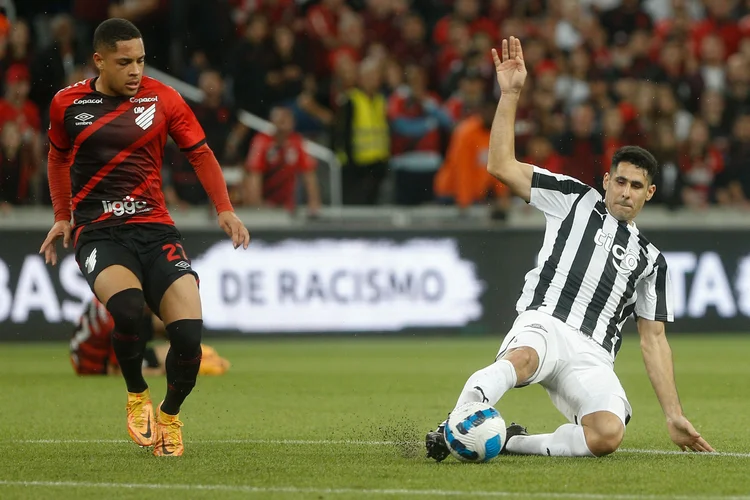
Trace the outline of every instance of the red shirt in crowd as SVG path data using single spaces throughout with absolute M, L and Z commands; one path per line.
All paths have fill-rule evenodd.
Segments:
M 262 199 L 266 203 L 291 210 L 295 207 L 295 200 L 296 182 L 298 174 L 313 171 L 316 166 L 315 160 L 303 149 L 303 137 L 296 133 L 291 133 L 281 144 L 274 136 L 259 133 L 254 138 L 251 144 L 245 166 L 247 171 L 262 174 Z

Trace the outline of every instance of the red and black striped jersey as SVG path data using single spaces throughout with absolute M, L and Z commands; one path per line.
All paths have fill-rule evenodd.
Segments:
M 132 97 L 104 95 L 95 89 L 96 78 L 81 81 L 58 92 L 51 103 L 49 138 L 51 147 L 66 154 L 70 160 L 71 198 L 74 225 L 76 229 L 113 226 L 128 223 L 161 223 L 174 225 L 165 204 L 162 188 L 161 167 L 168 134 L 173 138 L 182 151 L 192 151 L 205 144 L 205 134 L 192 111 L 176 90 L 152 78 L 144 76 L 138 93 Z
M 80 319 L 79 323 L 70 342 L 70 351 L 71 361 L 76 372 L 81 375 L 106 374 L 108 365 L 118 366 L 111 345 L 111 334 L 114 328 L 114 320 L 104 305 L 94 297 L 86 308 Z

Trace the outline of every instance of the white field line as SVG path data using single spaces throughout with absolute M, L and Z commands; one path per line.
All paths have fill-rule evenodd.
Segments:
M 108 482 L 56 481 L 22 481 L 0 480 L 0 486 L 55 488 L 120 489 L 149 489 L 153 490 L 206 491 L 233 492 L 251 494 L 281 493 L 327 495 L 371 495 L 394 496 L 459 497 L 466 496 L 488 498 L 541 498 L 607 500 L 660 500 L 664 499 L 683 500 L 691 500 L 699 498 L 714 500 L 750 500 L 750 496 L 723 496 L 651 495 L 539 492 L 535 493 L 502 491 L 469 491 L 432 489 L 428 490 L 412 489 L 375 489 L 298 487 L 290 486 L 266 487 L 247 485 L 199 484 L 116 483 Z
M 415 441 L 405 442 L 401 441 L 351 440 L 322 440 L 268 439 L 222 439 L 212 440 L 203 440 L 185 441 L 189 444 L 262 444 L 285 445 L 315 445 L 324 446 L 328 445 L 353 446 L 373 446 L 418 445 L 423 443 Z M 639 449 L 623 448 L 617 451 L 623 453 L 690 456 L 750 458 L 750 453 L 730 452 L 698 453 L 669 450 Z M 5 443 L 14 444 L 112 444 L 131 443 L 131 440 L 123 439 L 32 439 L 28 440 L 18 440 L 0 441 L 0 445 Z

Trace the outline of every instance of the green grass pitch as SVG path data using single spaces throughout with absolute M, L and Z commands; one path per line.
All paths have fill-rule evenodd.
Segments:
M 635 411 L 620 452 L 602 459 L 572 459 L 541 457 L 500 457 L 487 464 L 462 464 L 450 458 L 440 465 L 424 458 L 423 436 L 449 412 L 468 375 L 492 361 L 502 337 L 476 339 L 390 338 L 308 339 L 212 342 L 234 365 L 226 376 L 201 379 L 182 411 L 186 451 L 182 458 L 157 458 L 127 440 L 124 412 L 124 383 L 116 377 L 77 378 L 71 371 L 65 344 L 9 344 L 0 346 L 0 499 L 166 499 L 299 498 L 303 499 L 456 498 L 622 499 L 651 498 L 750 498 L 750 435 L 748 431 L 750 364 L 750 336 L 671 336 L 680 395 L 688 417 L 721 455 L 666 454 L 677 450 L 668 437 L 660 409 L 644 371 L 636 337 L 629 334 L 615 366 Z M 550 432 L 564 421 L 539 386 L 509 392 L 497 406 L 507 422 L 518 421 L 534 432 Z M 165 391 L 164 379 L 149 379 L 156 403 Z

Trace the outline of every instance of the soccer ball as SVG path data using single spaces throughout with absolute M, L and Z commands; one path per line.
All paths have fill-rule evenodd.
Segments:
M 446 443 L 452 455 L 459 460 L 465 462 L 486 462 L 497 456 L 505 443 L 506 431 L 506 425 L 503 418 L 495 408 L 485 403 L 473 402 L 461 406 L 450 414 L 444 429 Z

